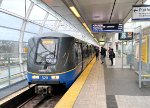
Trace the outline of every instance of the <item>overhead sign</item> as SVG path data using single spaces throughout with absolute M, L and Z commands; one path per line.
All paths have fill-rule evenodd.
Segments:
M 119 33 L 119 35 L 118 39 L 121 40 L 132 40 L 133 38 L 133 32 L 122 32 L 124 33 Z
M 122 32 L 123 30 L 123 24 L 92 24 L 92 32 Z
M 150 20 L 150 5 L 133 5 L 132 12 L 132 20 Z

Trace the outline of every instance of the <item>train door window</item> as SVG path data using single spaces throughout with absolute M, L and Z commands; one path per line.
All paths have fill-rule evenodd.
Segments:
M 78 62 L 79 64 L 82 60 L 82 52 L 81 47 L 82 47 L 80 43 L 78 45 Z
M 81 44 L 79 43 L 75 43 L 75 50 L 76 54 L 75 54 L 77 59 L 77 63 L 80 63 L 82 60 L 82 55 Z
M 86 52 L 88 58 L 89 56 L 89 48 L 87 44 L 86 48 Z
M 82 47 L 83 49 L 83 53 L 82 51 L 83 55 L 82 53 L 84 59 L 85 58 L 88 56 L 87 50 L 87 46 L 86 45 L 82 45 L 84 46 Z
M 76 64 L 78 64 L 78 47 L 77 43 L 74 44 L 75 52 L 75 56 Z
M 40 40 L 38 44 L 37 50 L 36 54 L 37 52 L 36 63 L 41 64 L 42 63 L 55 64 L 56 62 L 57 53 L 58 43 L 58 39 L 43 38 L 41 39 Z

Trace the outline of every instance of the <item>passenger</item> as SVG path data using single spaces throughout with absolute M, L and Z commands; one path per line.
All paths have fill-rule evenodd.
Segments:
M 101 55 L 101 59 L 102 63 L 101 63 L 102 65 L 105 61 L 106 53 L 106 49 L 102 47 L 101 48 L 101 53 L 100 51 Z
M 99 47 L 97 47 L 96 50 L 96 60 L 100 59 L 99 58 Z
M 111 49 L 111 47 L 109 47 L 108 50 L 108 56 Z
M 109 53 L 109 57 L 111 61 L 111 66 L 113 66 L 113 58 L 115 58 L 115 54 L 112 48 Z

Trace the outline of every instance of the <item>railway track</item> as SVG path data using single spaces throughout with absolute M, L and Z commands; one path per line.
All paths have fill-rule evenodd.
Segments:
M 58 89 L 60 90 L 56 90 L 52 95 L 43 95 L 45 96 L 39 95 L 35 95 L 19 106 L 16 108 L 54 108 L 54 107 L 60 99 L 64 94 L 66 91 L 67 90 Z

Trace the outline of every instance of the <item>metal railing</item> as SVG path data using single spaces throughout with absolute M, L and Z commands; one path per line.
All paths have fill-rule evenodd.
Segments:
M 20 54 L 8 53 L 0 53 L 0 89 L 5 88 L 3 87 L 10 86 L 12 84 L 16 83 L 22 80 L 26 79 L 26 72 L 27 74 L 26 70 L 23 72 L 20 71 L 19 57 L 17 56 Z M 26 63 L 27 57 L 26 59 L 26 54 L 23 54 L 23 67 L 26 68 Z

